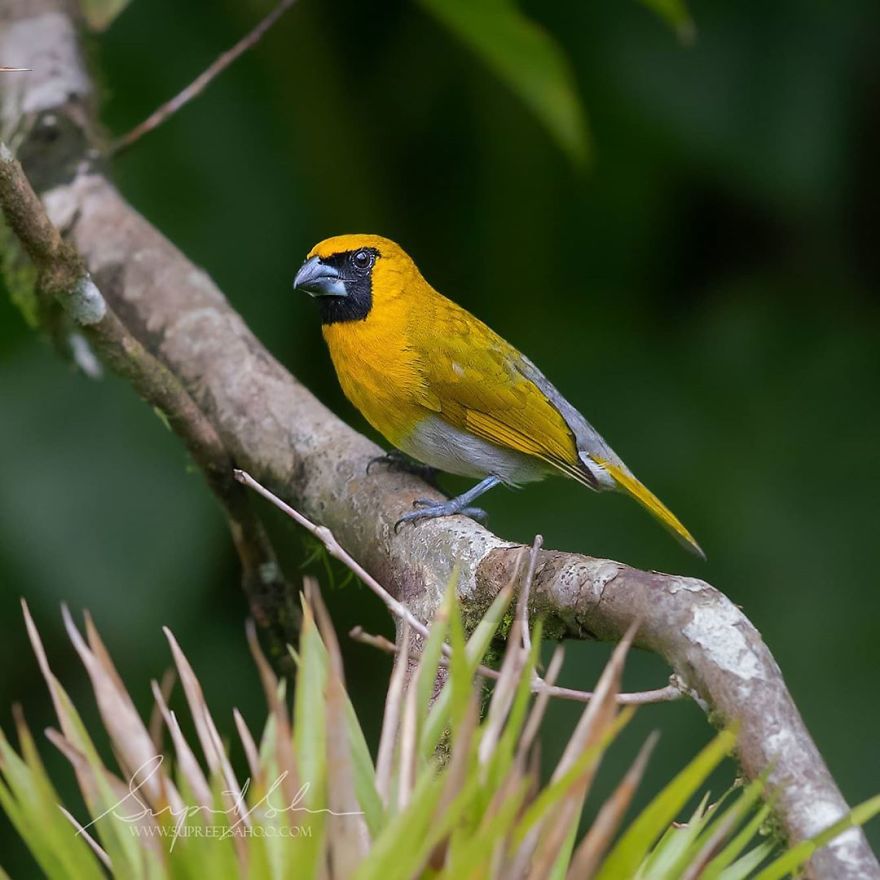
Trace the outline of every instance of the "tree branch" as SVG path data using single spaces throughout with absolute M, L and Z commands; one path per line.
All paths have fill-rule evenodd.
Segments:
M 108 305 L 146 350 L 171 371 L 215 430 L 227 455 L 315 521 L 326 524 L 364 567 L 421 621 L 430 620 L 455 569 L 464 613 L 478 616 L 512 574 L 522 547 L 500 539 L 472 521 L 459 517 L 393 532 L 395 519 L 417 499 L 434 491 L 411 475 L 389 472 L 366 474 L 366 464 L 378 453 L 375 446 L 332 415 L 261 346 L 209 279 L 128 204 L 100 172 L 94 153 L 93 120 L 88 111 L 91 89 L 63 0 L 0 0 L 0 56 L 7 65 L 35 68 L 33 73 L 0 78 L 0 124 L 39 187 L 50 217 L 75 245 Z M 794 843 L 830 825 L 848 809 L 794 706 L 779 669 L 754 626 L 726 597 L 703 581 L 635 570 L 617 562 L 546 550 L 537 554 L 530 613 L 546 615 L 549 636 L 618 641 L 635 619 L 642 621 L 636 643 L 665 657 L 682 684 L 718 724 L 740 720 L 739 758 L 750 779 L 771 766 L 770 785 L 777 788 L 776 815 Z M 861 831 L 853 828 L 813 857 L 810 870 L 815 878 L 880 878 L 880 868 Z M 36 139 L 51 116 L 56 134 L 50 147 Z
M 264 627 L 273 630 L 276 653 L 280 658 L 286 655 L 285 644 L 293 640 L 298 619 L 293 590 L 286 584 L 266 532 L 252 510 L 242 487 L 234 480 L 232 464 L 215 429 L 171 371 L 134 338 L 107 303 L 72 246 L 62 240 L 24 174 L 20 164 L 0 140 L 0 207 L 4 218 L 38 271 L 35 294 L 41 301 L 57 301 L 108 365 L 129 381 L 140 396 L 164 416 L 172 430 L 180 437 L 227 515 L 227 520 L 242 566 L 242 582 L 253 613 Z
M 406 624 L 425 640 L 429 637 L 429 631 L 425 624 L 413 615 L 406 606 L 399 602 L 341 546 L 327 527 L 316 525 L 256 481 L 244 471 L 235 469 L 235 479 L 254 490 L 318 539 L 332 557 L 340 561 L 366 585 L 385 605 L 398 624 Z M 524 649 L 527 654 L 530 650 L 528 610 L 527 604 L 531 584 L 534 578 L 538 550 L 542 540 L 539 535 L 531 549 L 529 566 L 522 582 L 521 595 L 517 608 Z M 622 705 L 664 702 L 680 699 L 685 693 L 673 683 L 663 688 L 646 692 L 617 694 L 617 702 Z M 534 694 L 545 693 L 549 696 L 580 702 L 589 702 L 594 695 L 590 692 L 548 685 L 539 675 L 535 674 L 531 689 Z M 353 638 L 382 649 L 391 644 L 392 653 L 397 650 L 389 641 L 367 634 L 357 628 L 350 633 Z M 476 670 L 480 675 L 497 680 L 501 676 L 498 671 L 479 663 Z M 521 555 L 511 576 L 511 585 L 519 579 Z M 451 657 L 451 648 L 446 642 L 441 647 L 445 658 Z M 441 666 L 447 666 L 442 659 Z

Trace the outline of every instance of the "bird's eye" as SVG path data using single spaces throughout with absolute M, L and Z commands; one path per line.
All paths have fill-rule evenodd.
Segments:
M 372 266 L 374 258 L 372 252 L 367 249 L 362 249 L 355 252 L 352 256 L 352 260 L 357 269 L 362 270 L 366 270 Z

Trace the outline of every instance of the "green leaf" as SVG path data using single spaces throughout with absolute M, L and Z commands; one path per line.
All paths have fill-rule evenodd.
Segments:
M 411 799 L 403 811 L 394 816 L 374 842 L 369 857 L 360 867 L 355 876 L 356 880 L 395 880 L 413 876 L 424 857 L 424 851 L 432 823 L 436 820 L 435 812 L 442 790 L 442 778 L 431 772 L 425 772 L 420 775 Z
M 475 877 L 488 876 L 489 869 L 497 843 L 504 840 L 515 822 L 527 793 L 527 782 L 522 781 L 519 788 L 515 790 L 503 801 L 495 814 L 490 816 L 487 813 L 477 832 L 471 836 L 467 844 L 458 850 L 448 869 L 449 877 Z
M 743 850 L 753 842 L 771 811 L 772 798 L 768 803 L 763 804 L 751 818 L 705 867 L 701 880 L 717 880 L 727 868 L 733 864 Z M 744 818 L 764 792 L 766 785 L 766 773 L 762 775 L 748 785 L 731 809 L 737 816 L 737 823 Z M 742 858 L 747 859 L 751 857 L 754 850 Z
M 684 0 L 640 0 L 644 5 L 653 11 L 660 17 L 674 30 L 682 44 L 691 45 L 696 39 L 696 29 L 695 25 Z
M 756 846 L 723 871 L 719 876 L 721 880 L 748 880 L 754 876 L 754 872 L 758 867 L 775 850 L 772 841 L 766 841 Z
M 550 873 L 548 880 L 565 880 L 567 870 L 572 858 L 572 854 L 578 835 L 579 816 L 577 821 L 573 822 L 570 830 L 561 847 L 557 858 Z
M 482 655 L 475 659 L 468 656 L 463 623 L 456 603 L 452 606 L 449 621 L 449 642 L 452 653 L 450 660 L 448 678 L 443 690 L 449 690 L 451 695 L 450 712 L 450 723 L 454 728 L 465 716 L 472 693 L 474 670 Z
M 449 580 L 444 601 L 439 607 L 431 624 L 428 638 L 423 647 L 419 667 L 417 683 L 417 710 L 419 714 L 418 732 L 423 730 L 434 689 L 448 627 L 448 620 L 457 600 L 456 591 L 458 576 L 456 571 Z
M 371 834 L 378 833 L 385 821 L 383 804 L 375 785 L 375 769 L 368 745 L 349 694 L 345 691 L 343 708 L 352 762 L 353 782 L 356 795 Z M 319 637 L 313 640 L 310 635 L 309 644 L 321 659 L 319 665 L 325 676 L 329 660 L 328 650 Z M 304 660 L 291 648 L 290 653 L 300 670 L 300 675 L 304 675 L 303 665 Z M 310 615 L 309 632 L 314 633 L 312 619 Z M 306 711 L 301 702 L 299 712 Z M 305 637 L 301 644 L 306 645 Z
M 367 743 L 350 698 L 346 695 L 345 712 L 351 752 L 355 791 L 370 832 L 375 835 L 385 823 L 384 807 L 375 785 L 375 769 Z
M 711 853 L 716 851 L 727 840 L 753 808 L 764 790 L 766 779 L 763 775 L 749 784 L 745 789 L 737 787 L 729 789 L 720 799 L 710 806 L 708 792 L 704 797 L 700 805 L 684 828 L 670 827 L 651 855 L 641 866 L 640 876 L 668 880 L 674 880 L 687 874 L 687 869 L 698 863 L 705 863 Z M 675 838 L 678 851 L 676 856 L 675 845 L 669 845 L 663 859 L 657 859 L 657 855 L 669 838 Z M 705 867 L 699 875 L 701 880 L 709 880 L 709 868 Z M 743 839 L 742 846 L 747 846 L 759 826 L 748 837 Z M 725 802 L 733 797 L 736 791 L 736 796 L 729 808 L 725 808 Z M 729 861 L 734 859 L 738 850 L 729 857 Z M 714 876 L 721 871 L 720 866 Z
M 522 671 L 520 681 L 503 730 L 493 754 L 486 777 L 494 784 L 500 786 L 512 763 L 524 727 L 531 698 L 531 682 L 536 670 L 542 642 L 542 623 L 537 621 L 532 638 L 530 654 Z
M 60 799 L 49 779 L 30 732 L 23 720 L 18 725 L 18 734 L 22 756 L 27 764 L 33 786 L 28 808 L 34 810 L 42 803 L 42 815 L 40 821 L 34 824 L 39 833 L 43 847 L 51 846 L 59 856 L 67 871 L 79 878 L 103 877 L 103 871 L 91 849 L 82 836 L 73 832 L 73 827 L 59 809 Z
M 697 809 L 688 822 L 682 827 L 671 826 L 666 831 L 649 857 L 641 866 L 640 877 L 670 880 L 683 875 L 682 866 L 687 867 L 699 850 L 693 846 L 710 821 L 711 814 L 707 809 L 709 795 L 706 793 Z
M 597 880 L 610 880 L 614 878 L 635 876 L 639 866 L 653 843 L 667 828 L 709 774 L 732 749 L 737 739 L 732 731 L 723 731 L 682 771 L 677 775 L 643 811 L 619 840 L 604 863 Z
M 47 877 L 63 880 L 74 867 L 82 871 L 82 876 L 99 878 L 103 873 L 82 837 L 76 835 L 74 829 L 63 817 L 57 806 L 57 798 L 40 768 L 25 763 L 14 750 L 0 730 L 0 769 L 2 773 L 0 784 L 0 805 Z
M 308 820 L 313 830 L 313 836 L 300 838 L 295 847 L 290 847 L 293 859 L 289 876 L 312 876 L 323 855 L 324 811 L 326 807 L 326 715 L 325 690 L 327 678 L 327 656 L 309 606 L 304 603 L 299 658 L 294 699 L 294 746 L 298 774 L 297 785 L 305 788 L 304 796 L 298 806 L 309 809 Z
M 129 823 L 119 820 L 114 813 L 120 801 L 111 785 L 111 777 L 104 765 L 82 719 L 69 696 L 52 675 L 52 684 L 65 736 L 81 754 L 88 767 L 82 771 L 89 774 L 94 786 L 82 793 L 91 817 L 97 817 L 93 823 L 83 823 L 93 836 L 97 835 L 98 840 L 119 873 L 128 872 L 133 878 L 142 876 L 145 863 L 152 863 L 156 858 L 156 853 L 148 853 L 139 846 L 136 837 L 131 834 Z
M 553 38 L 519 11 L 512 0 L 421 0 L 422 5 L 478 55 L 486 64 L 527 106 L 575 164 L 582 164 L 589 154 L 589 136 L 584 112 L 576 91 L 573 74 L 563 51 Z
M 131 0 L 82 0 L 82 11 L 87 23 L 92 30 L 99 31 L 105 30 L 126 7 Z
M 451 715 L 453 719 L 460 718 L 465 710 L 473 677 L 491 642 L 512 599 L 512 589 L 506 586 L 498 594 L 468 640 L 466 650 L 462 650 L 462 627 L 457 604 L 453 603 L 450 609 L 449 620 L 450 645 L 452 652 L 449 679 L 441 690 L 430 711 L 420 738 L 420 748 L 423 754 L 428 754 L 436 747 Z M 454 689 L 459 687 L 463 679 L 465 684 L 459 696 L 458 715 L 455 714 Z M 460 683 L 452 686 L 449 681 Z
M 524 811 L 515 831 L 514 838 L 516 845 L 522 844 L 530 832 L 540 824 L 553 808 L 559 805 L 577 783 L 586 770 L 600 761 L 608 747 L 633 716 L 635 708 L 626 706 L 611 723 L 599 740 L 582 752 L 571 766 L 563 775 L 543 788 Z M 634 871 L 629 876 L 635 875 Z

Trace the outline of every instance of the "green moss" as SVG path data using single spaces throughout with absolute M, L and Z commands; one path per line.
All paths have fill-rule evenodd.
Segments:
M 762 824 L 759 829 L 758 834 L 772 841 L 777 846 L 785 849 L 788 845 L 788 836 L 775 810 L 771 810 Z
M 438 768 L 444 768 L 448 764 L 451 753 L 451 730 L 447 727 L 442 733 L 434 751 L 434 756 L 437 762 Z
M 40 323 L 40 307 L 36 291 L 37 279 L 37 271 L 22 252 L 14 235 L 6 223 L 0 221 L 0 269 L 12 302 L 19 310 L 30 327 L 37 328 Z
M 713 708 L 707 712 L 707 719 L 712 727 L 720 730 L 724 728 L 726 724 L 725 718 L 721 712 Z

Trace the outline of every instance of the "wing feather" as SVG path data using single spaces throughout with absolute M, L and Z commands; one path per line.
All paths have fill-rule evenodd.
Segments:
M 596 479 L 579 458 L 577 441 L 572 428 L 542 388 L 526 373 L 523 356 L 483 323 L 455 305 L 453 313 L 434 326 L 444 326 L 448 331 L 434 339 L 420 365 L 424 383 L 422 403 L 455 427 L 496 445 L 537 458 L 591 488 L 598 488 Z
M 668 508 L 638 481 L 603 438 L 542 374 L 535 365 L 477 319 L 450 301 L 439 298 L 435 313 L 421 325 L 424 343 L 418 349 L 429 353 L 420 360 L 422 383 L 420 403 L 455 427 L 501 447 L 536 457 L 591 489 L 618 489 L 635 498 L 694 552 L 704 555 L 695 540 Z M 437 327 L 445 328 L 445 332 L 437 334 Z

